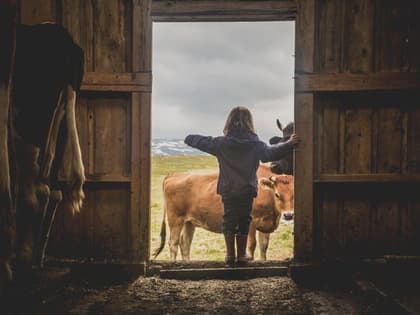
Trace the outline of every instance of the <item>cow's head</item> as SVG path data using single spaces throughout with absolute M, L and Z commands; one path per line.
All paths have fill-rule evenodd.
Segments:
M 283 134 L 280 136 L 275 136 L 271 138 L 270 137 L 269 143 L 272 144 L 276 144 L 278 143 L 287 141 L 294 132 L 294 123 L 292 122 L 288 123 L 284 129 L 279 119 L 277 119 L 276 122 L 277 126 L 281 132 Z
M 265 190 L 269 190 L 273 192 L 275 200 L 276 205 L 276 209 L 280 212 L 285 220 L 289 220 L 293 219 L 294 209 L 294 177 L 291 175 L 286 175 L 272 175 L 267 178 L 263 177 L 259 179 L 259 185 Z
M 292 152 L 282 159 L 271 163 L 271 172 L 278 174 L 289 174 L 293 175 L 293 154 Z M 272 137 L 269 141 L 271 145 L 287 141 L 291 136 L 294 132 L 294 123 L 292 122 L 288 123 L 284 129 L 278 118 L 276 121 L 278 127 L 282 134 L 282 136 L 276 136 Z

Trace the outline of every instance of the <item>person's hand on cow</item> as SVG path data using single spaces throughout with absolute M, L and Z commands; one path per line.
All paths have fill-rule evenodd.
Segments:
M 287 142 L 289 143 L 295 148 L 301 141 L 299 136 L 295 134 L 292 134 Z

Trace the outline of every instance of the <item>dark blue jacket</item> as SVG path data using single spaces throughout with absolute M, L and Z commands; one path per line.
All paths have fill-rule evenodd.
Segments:
M 282 158 L 293 149 L 293 145 L 287 142 L 274 145 L 268 145 L 261 141 L 256 134 L 240 128 L 232 130 L 227 136 L 222 136 L 216 137 L 197 135 L 188 135 L 185 139 L 186 144 L 217 157 L 219 165 L 219 175 L 217 187 L 217 193 L 223 196 L 231 196 L 252 195 L 254 198 L 257 194 L 257 177 L 256 173 L 259 166 L 260 161 L 265 162 L 278 160 Z

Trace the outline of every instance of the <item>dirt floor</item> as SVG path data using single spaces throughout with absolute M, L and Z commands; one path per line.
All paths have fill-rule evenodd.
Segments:
M 330 287 L 326 285 L 309 288 L 299 286 L 288 277 L 274 277 L 243 280 L 201 280 L 197 281 L 175 280 L 166 280 L 155 277 L 141 277 L 135 280 L 117 283 L 104 283 L 104 279 L 87 280 L 89 275 L 75 274 L 66 269 L 58 268 L 48 268 L 30 280 L 26 290 L 21 290 L 7 300 L 8 305 L 2 308 L 2 314 L 386 314 L 383 308 L 373 299 L 365 297 L 347 288 Z

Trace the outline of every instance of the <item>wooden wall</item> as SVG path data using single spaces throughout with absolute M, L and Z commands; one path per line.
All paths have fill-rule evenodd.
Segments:
M 420 115 L 420 86 L 417 74 L 420 64 L 420 21 L 419 1 L 367 0 L 339 1 L 327 0 L 316 2 L 315 21 L 314 74 L 298 78 L 297 89 L 304 93 L 311 91 L 314 98 L 313 114 L 313 190 L 314 194 L 313 205 L 313 252 L 315 256 L 325 257 L 342 256 L 350 257 L 365 256 L 380 256 L 384 254 L 420 254 L 420 206 L 417 188 L 420 183 L 419 163 L 420 137 L 418 122 Z
M 151 14 L 156 21 L 249 21 L 296 20 L 296 42 L 295 127 L 303 142 L 296 151 L 295 242 L 295 258 L 378 256 L 391 253 L 420 255 L 420 198 L 416 192 L 420 181 L 420 128 L 417 123 L 420 113 L 419 101 L 420 87 L 419 71 L 420 63 L 420 3 L 415 0 L 321 0 L 221 1 L 159 0 L 147 0 L 22 0 L 20 4 L 21 22 L 31 24 L 47 20 L 63 23 L 86 52 L 86 73 L 82 92 L 78 101 L 78 120 L 84 159 L 88 176 L 86 205 L 81 213 L 74 216 L 64 210 L 58 212 L 48 253 L 53 256 L 80 259 L 146 261 L 149 256 L 151 41 Z
M 58 209 L 47 253 L 50 257 L 69 258 L 80 260 L 99 261 L 108 260 L 138 262 L 147 260 L 149 256 L 149 234 L 147 230 L 149 225 L 150 149 L 151 41 L 150 0 L 21 0 L 20 5 L 20 22 L 26 24 L 34 24 L 47 21 L 60 23 L 68 29 L 75 41 L 85 50 L 85 76 L 81 92 L 77 101 L 77 121 L 84 162 L 88 181 L 85 186 L 86 198 L 82 212 L 72 215 L 64 206 Z

